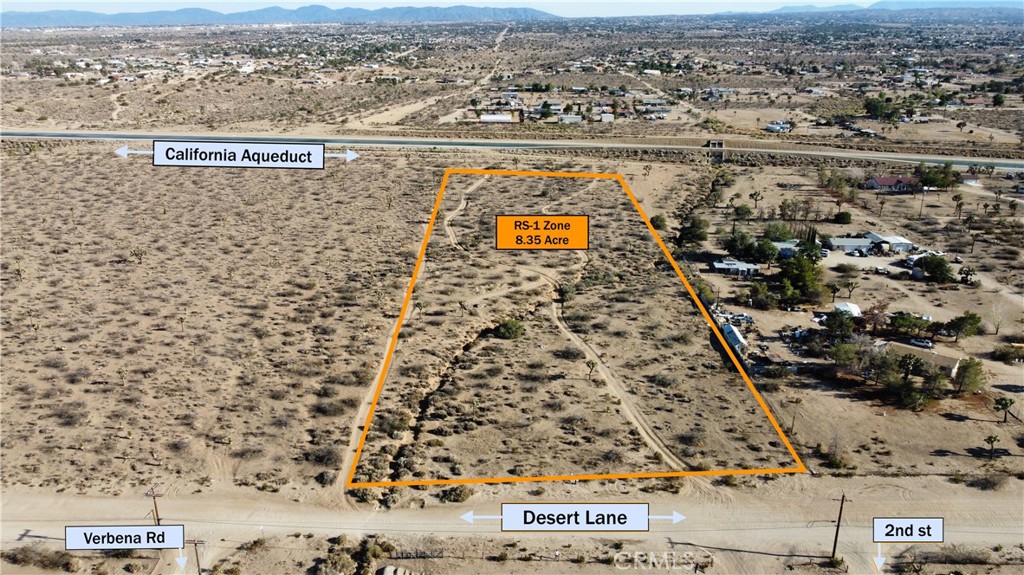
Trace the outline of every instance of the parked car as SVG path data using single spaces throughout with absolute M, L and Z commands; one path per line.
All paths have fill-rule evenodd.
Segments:
M 935 346 L 931 340 L 915 338 L 909 341 L 910 344 L 919 347 L 927 349 L 931 349 Z
M 822 258 L 825 258 L 829 256 L 830 254 L 830 250 L 826 249 L 821 249 L 821 250 L 820 254 Z

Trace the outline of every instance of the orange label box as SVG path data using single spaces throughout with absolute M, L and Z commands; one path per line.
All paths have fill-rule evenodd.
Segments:
M 495 249 L 501 250 L 589 250 L 589 216 L 583 215 L 497 215 L 496 223 Z

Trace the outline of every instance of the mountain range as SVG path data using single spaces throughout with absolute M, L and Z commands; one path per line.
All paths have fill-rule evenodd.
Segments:
M 295 23 L 440 22 L 522 21 L 558 19 L 556 15 L 529 8 L 495 8 L 464 6 L 442 7 L 400 7 L 371 10 L 358 8 L 333 9 L 318 4 L 294 9 L 275 7 L 226 14 L 206 9 L 190 8 L 170 11 L 106 14 L 85 11 L 61 10 L 34 12 L 3 12 L 0 16 L 0 27 L 9 28 L 36 27 L 152 26 L 217 25 L 239 25 Z
M 867 6 L 849 4 L 830 6 L 800 5 L 787 6 L 771 11 L 777 14 L 819 12 L 835 12 L 861 10 L 903 10 L 926 9 L 956 9 L 1005 8 L 1015 8 L 1021 10 L 1024 17 L 1024 4 L 1019 0 L 881 0 Z
M 57 10 L 34 12 L 0 12 L 0 28 L 136 26 L 241 25 L 297 23 L 302 24 L 329 23 L 363 23 L 529 21 L 560 19 L 557 15 L 530 8 L 496 8 L 465 6 L 439 7 L 401 7 L 376 9 L 346 8 L 334 9 L 320 5 L 312 5 L 293 9 L 274 7 L 231 13 L 224 13 L 198 8 L 186 8 L 181 10 L 109 14 L 70 10 Z M 853 4 L 847 4 L 821 7 L 812 5 L 786 6 L 770 12 L 776 14 L 870 11 L 877 10 L 1018 8 L 1024 17 L 1021 0 L 880 0 L 866 7 Z

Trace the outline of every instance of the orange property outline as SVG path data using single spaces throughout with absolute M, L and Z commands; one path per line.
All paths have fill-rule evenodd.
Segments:
M 346 482 L 346 488 L 358 488 L 500 483 L 669 477 L 743 475 L 783 473 L 804 473 L 808 471 L 758 391 L 695 292 L 669 250 L 653 226 L 621 174 L 527 171 L 450 168 L 445 171 L 427 228 L 388 348 L 386 356 Z M 468 478 L 374 482 L 354 482 L 354 478 L 377 405 L 389 371 L 398 339 L 425 256 L 449 178 L 453 174 L 602 179 L 617 181 L 622 187 L 713 332 L 781 439 L 797 466 L 786 468 L 718 470 L 535 476 L 522 477 Z

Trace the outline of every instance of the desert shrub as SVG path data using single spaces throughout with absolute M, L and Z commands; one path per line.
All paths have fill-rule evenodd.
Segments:
M 577 347 L 573 346 L 554 351 L 555 356 L 561 359 L 568 360 L 579 360 L 585 358 L 585 352 Z
M 467 501 L 475 492 L 472 488 L 466 485 L 459 485 L 446 489 L 439 494 L 439 499 L 444 502 L 459 503 Z
M 986 491 L 999 489 L 1007 480 L 1007 476 L 1002 474 L 994 473 L 990 473 L 985 475 L 975 477 L 970 479 L 965 482 L 968 486 L 973 487 L 977 489 Z
M 250 446 L 246 446 L 231 452 L 231 456 L 237 459 L 249 460 L 257 458 L 262 455 L 263 451 L 262 447 Z
M 525 327 L 523 323 L 516 319 L 508 318 L 500 322 L 495 330 L 495 335 L 500 338 L 508 340 L 515 339 L 523 336 L 525 332 Z
M 358 405 L 358 401 L 352 398 L 347 398 L 334 401 L 326 401 L 320 402 L 313 406 L 313 410 L 316 414 L 324 416 L 340 416 L 353 409 Z
M 1003 362 L 1009 364 L 1019 361 L 1024 360 L 1024 349 L 1019 348 L 1009 345 L 996 347 L 991 353 L 991 358 L 994 360 Z
M 328 467 L 338 467 L 342 462 L 342 453 L 336 448 L 328 446 L 320 446 L 305 452 L 304 457 L 307 461 Z
M 62 371 L 67 368 L 68 364 L 67 360 L 60 356 L 51 356 L 43 359 L 39 364 L 43 367 Z
M 990 560 L 991 555 L 989 550 L 984 548 L 978 548 L 955 544 L 953 545 L 943 546 L 929 554 L 929 561 L 933 563 L 948 564 L 988 564 Z
M 848 263 L 841 263 L 832 267 L 832 270 L 841 275 L 854 275 L 858 274 L 860 270 L 858 266 L 854 264 Z
M 667 225 L 667 221 L 664 215 L 659 214 L 654 216 L 650 220 L 652 227 L 659 231 L 666 229 Z
M 58 420 L 60 425 L 66 427 L 76 427 L 86 422 L 89 418 L 89 414 L 85 402 L 79 401 L 65 403 L 56 407 L 53 414 Z
M 316 560 L 314 566 L 309 572 L 315 575 L 352 575 L 357 570 L 357 564 L 344 549 L 333 546 L 328 549 L 327 556 Z
M 692 429 L 677 436 L 677 440 L 683 445 L 690 446 L 702 446 L 705 440 L 705 432 L 699 428 L 692 428 Z
M 42 542 L 36 542 L 0 553 L 2 559 L 12 564 L 22 566 L 30 566 L 52 571 L 60 570 L 67 572 L 77 572 L 79 567 L 78 562 L 68 551 L 47 549 Z
M 840 211 L 835 214 L 834 219 L 835 223 L 840 224 L 848 224 L 852 223 L 852 216 L 851 212 L 845 211 Z
M 266 538 L 262 537 L 243 544 L 239 546 L 239 550 L 247 552 L 259 551 L 268 547 L 268 542 Z

